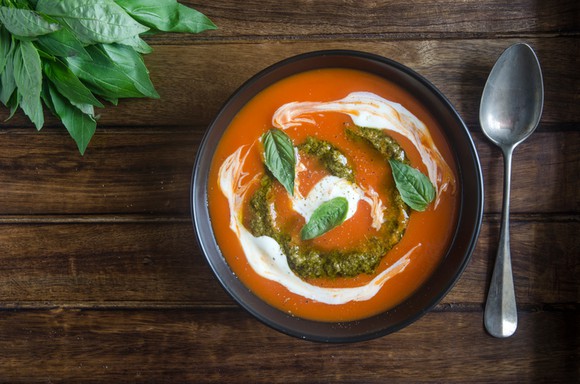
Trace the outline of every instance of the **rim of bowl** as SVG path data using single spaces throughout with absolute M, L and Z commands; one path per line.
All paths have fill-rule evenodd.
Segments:
M 484 201 L 483 178 L 479 158 L 467 127 L 451 103 L 433 84 L 413 70 L 395 61 L 372 53 L 350 50 L 323 50 L 305 53 L 290 57 L 263 69 L 240 86 L 223 105 L 205 132 L 197 152 L 192 174 L 190 197 L 192 219 L 198 245 L 214 274 L 227 293 L 244 309 L 261 322 L 285 334 L 306 340 L 338 343 L 363 341 L 387 335 L 412 324 L 438 304 L 453 287 L 470 261 L 481 228 Z M 295 317 L 269 305 L 253 293 L 238 279 L 225 260 L 214 237 L 208 210 L 207 183 L 214 150 L 231 120 L 243 106 L 264 88 L 288 76 L 310 70 L 338 67 L 355 69 L 380 76 L 402 87 L 424 106 L 440 124 L 444 135 L 452 150 L 458 168 L 460 200 L 456 227 L 447 251 L 438 266 L 419 288 L 394 308 L 364 319 L 342 322 L 323 322 Z

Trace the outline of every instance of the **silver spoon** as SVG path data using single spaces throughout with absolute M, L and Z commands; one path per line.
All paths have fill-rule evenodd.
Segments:
M 484 323 L 487 330 L 492 336 L 502 338 L 511 336 L 517 328 L 517 311 L 511 263 L 509 233 L 509 212 L 512 153 L 515 147 L 529 137 L 536 128 L 542 114 L 544 94 L 542 74 L 538 59 L 532 48 L 526 44 L 520 43 L 511 46 L 502 53 L 493 68 L 488 78 L 482 94 L 479 119 L 483 132 L 492 142 L 501 148 L 504 159 L 504 192 L 499 245 L 484 313 Z

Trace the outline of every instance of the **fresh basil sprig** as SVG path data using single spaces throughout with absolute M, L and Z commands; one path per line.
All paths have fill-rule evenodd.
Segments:
M 306 225 L 302 229 L 300 234 L 302 240 L 309 240 L 318 237 L 343 223 L 348 212 L 348 200 L 343 197 L 337 197 L 323 203 L 314 211 Z
M 59 118 L 77 144 L 79 152 L 83 155 L 95 131 L 97 117 L 93 107 L 104 107 L 99 98 L 117 105 L 119 98 L 159 97 L 149 77 L 149 73 L 141 55 L 153 51 L 140 35 L 164 32 L 197 33 L 217 28 L 206 16 L 173 0 L 0 0 L 0 102 L 10 109 L 10 119 L 20 107 L 39 130 L 44 126 L 44 116 L 43 105 Z
M 390 158 L 389 163 L 391 167 L 396 186 L 400 194 L 402 199 L 408 206 L 417 211 L 424 211 L 433 200 L 436 194 L 435 189 L 429 178 L 418 170 L 408 165 Z
M 277 129 L 271 129 L 262 136 L 262 140 L 264 147 L 264 159 L 267 167 L 276 179 L 283 185 L 290 195 L 294 195 L 295 170 L 296 162 L 294 147 L 291 138 L 281 130 Z

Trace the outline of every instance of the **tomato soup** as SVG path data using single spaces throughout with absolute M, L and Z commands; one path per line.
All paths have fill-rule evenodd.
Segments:
M 436 121 L 421 104 L 403 89 L 380 77 L 357 70 L 331 68 L 305 72 L 283 79 L 260 92 L 239 111 L 223 135 L 215 150 L 208 182 L 208 201 L 211 223 L 219 248 L 232 270 L 249 289 L 269 304 L 291 315 L 314 320 L 331 322 L 357 320 L 385 311 L 399 304 L 425 282 L 445 255 L 457 222 L 458 199 L 457 168 L 449 147 Z M 311 227 L 323 230 L 312 239 L 301 237 Z M 418 206 L 412 200 L 417 194 L 420 201 Z M 433 196 L 422 204 L 431 189 Z

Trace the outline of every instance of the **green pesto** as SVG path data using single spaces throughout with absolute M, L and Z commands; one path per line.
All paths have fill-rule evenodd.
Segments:
M 325 167 L 332 175 L 345 179 L 351 182 L 355 182 L 354 175 L 354 170 L 349 166 L 346 158 L 341 151 L 329 142 L 312 137 L 307 137 L 306 141 L 297 148 L 304 153 L 315 156 Z
M 322 252 L 309 245 L 300 247 L 293 244 L 284 244 L 283 248 L 287 257 L 290 268 L 298 275 L 304 278 L 337 277 L 353 277 L 364 273 L 369 274 L 374 273 L 385 254 L 401 240 L 407 224 L 406 219 L 402 221 L 395 220 L 385 222 L 381 228 L 378 235 L 369 238 L 363 243 L 352 249 L 346 250 L 335 250 L 328 252 Z
M 393 138 L 389 136 L 382 130 L 356 126 L 349 126 L 346 130 L 348 136 L 352 139 L 361 139 L 365 141 L 381 154 L 386 160 L 391 159 L 397 160 L 404 163 L 408 163 L 408 160 L 404 151 L 400 145 Z
M 251 217 L 249 221 L 251 234 L 256 237 L 263 236 L 275 237 L 275 229 L 272 218 L 269 211 L 269 202 L 271 199 L 272 179 L 266 175 L 260 180 L 260 186 L 250 199 Z
M 362 274 L 370 274 L 374 273 L 384 255 L 400 241 L 403 236 L 408 223 L 409 211 L 396 188 L 391 189 L 389 209 L 385 210 L 385 221 L 376 235 L 350 249 L 333 250 L 329 252 L 316 249 L 309 240 L 298 244 L 291 240 L 290 235 L 277 229 L 271 216 L 269 206 L 272 200 L 272 179 L 267 175 L 262 178 L 260 186 L 252 196 L 250 202 L 249 228 L 253 236 L 268 236 L 274 238 L 280 245 L 293 272 L 303 278 L 321 278 L 352 277 Z M 310 137 L 298 149 L 304 153 L 315 156 L 320 160 L 331 174 L 354 182 L 354 171 L 344 160 L 344 155 L 330 143 Z M 366 140 L 387 160 L 393 156 L 406 159 L 405 153 L 394 140 L 378 130 L 357 127 L 356 132 L 349 129 L 349 136 Z
M 289 243 L 289 235 L 283 233 L 276 229 L 272 216 L 271 217 L 269 206 L 272 200 L 272 187 L 273 179 L 268 175 L 261 177 L 260 186 L 252 196 L 250 200 L 250 212 L 249 225 L 250 231 L 254 237 L 266 236 L 273 238 L 284 248 L 284 244 Z

